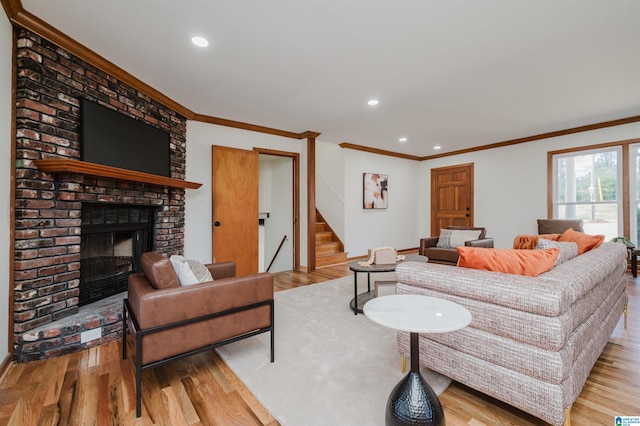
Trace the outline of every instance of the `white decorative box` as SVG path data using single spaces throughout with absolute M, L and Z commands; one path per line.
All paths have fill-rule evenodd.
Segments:
M 373 249 L 375 253 L 373 264 L 396 264 L 396 251 L 391 248 L 386 248 L 384 249 Z M 369 258 L 371 258 L 372 249 L 368 249 Z

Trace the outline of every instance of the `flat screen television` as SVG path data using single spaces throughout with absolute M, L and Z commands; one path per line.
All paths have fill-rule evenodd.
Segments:
M 171 178 L 170 165 L 170 136 L 167 132 L 108 108 L 85 98 L 81 98 L 80 153 L 83 161 L 163 176 Z

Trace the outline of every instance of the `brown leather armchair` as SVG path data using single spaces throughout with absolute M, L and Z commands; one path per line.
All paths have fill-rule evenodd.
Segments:
M 420 239 L 420 243 L 419 254 L 427 257 L 429 263 L 435 263 L 451 265 L 456 265 L 459 256 L 456 248 L 445 248 L 437 247 L 439 237 L 429 237 Z M 454 226 L 448 226 L 447 229 L 456 230 L 477 230 L 481 231 L 477 240 L 465 241 L 464 246 L 493 248 L 494 244 L 493 238 L 486 238 L 486 229 L 482 227 Z
M 122 328 L 123 341 L 122 354 L 126 360 L 126 349 L 127 331 L 135 338 L 136 416 L 141 416 L 141 371 L 184 357 L 265 332 L 271 332 L 271 362 L 274 362 L 274 323 L 273 274 L 263 273 L 235 278 L 235 262 L 225 262 L 206 265 L 215 280 L 188 286 L 180 286 L 178 278 L 168 258 L 155 252 L 142 254 L 141 260 L 143 272 L 130 274 L 128 284 L 128 296 L 124 301 Z
M 542 235 L 545 234 L 561 234 L 568 229 L 571 228 L 575 231 L 584 232 L 582 219 L 537 219 L 538 227 L 538 234 Z

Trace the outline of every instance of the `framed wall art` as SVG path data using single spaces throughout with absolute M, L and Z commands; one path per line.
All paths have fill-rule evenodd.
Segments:
M 388 175 L 369 173 L 363 173 L 363 209 L 386 209 L 388 206 Z

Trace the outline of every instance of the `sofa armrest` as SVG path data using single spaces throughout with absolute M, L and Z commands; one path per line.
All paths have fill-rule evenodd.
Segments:
M 424 254 L 427 248 L 436 246 L 438 241 L 438 237 L 426 237 L 428 238 L 424 238 L 420 239 L 420 243 L 419 254 L 424 256 L 426 254 Z
M 128 289 L 128 299 L 132 310 L 142 329 L 160 325 L 164 325 L 209 314 L 273 299 L 273 275 L 268 272 L 236 278 L 228 278 L 187 286 L 165 289 L 154 289 L 142 274 L 130 274 Z
M 231 261 L 226 262 L 219 262 L 205 265 L 211 274 L 213 279 L 216 280 L 227 278 L 231 278 L 236 276 L 236 267 L 235 262 Z
M 493 248 L 494 246 L 494 239 L 492 238 L 485 238 L 483 239 L 473 240 L 465 242 L 465 246 L 476 247 L 489 248 Z

